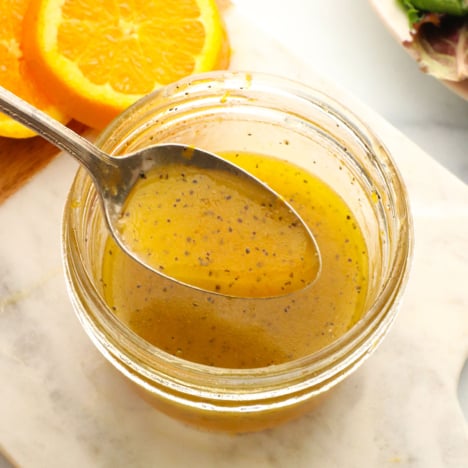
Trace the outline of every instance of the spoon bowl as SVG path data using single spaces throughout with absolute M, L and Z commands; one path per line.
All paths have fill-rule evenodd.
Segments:
M 125 224 L 125 208 L 129 200 L 138 189 L 140 182 L 146 180 L 149 175 L 157 171 L 161 179 L 166 173 L 166 169 L 177 166 L 183 174 L 184 168 L 194 168 L 202 173 L 210 180 L 214 177 L 218 179 L 218 188 L 211 190 L 221 213 L 224 213 L 223 201 L 232 198 L 231 192 L 226 192 L 226 187 L 219 188 L 219 182 L 229 178 L 234 181 L 234 185 L 242 188 L 242 193 L 247 194 L 249 205 L 245 205 L 246 209 L 254 210 L 254 215 L 262 213 L 264 224 L 261 229 L 267 230 L 269 236 L 283 236 L 297 234 L 290 239 L 301 238 L 296 249 L 293 241 L 286 256 L 291 258 L 278 258 L 278 265 L 289 261 L 294 262 L 298 261 L 308 265 L 307 273 L 297 285 L 287 288 L 279 287 L 273 292 L 268 292 L 268 297 L 282 296 L 311 285 L 317 280 L 321 270 L 321 255 L 315 238 L 312 232 L 292 206 L 266 184 L 233 163 L 215 154 L 185 145 L 168 143 L 155 145 L 130 153 L 118 156 L 107 154 L 89 141 L 66 127 L 4 88 L 0 87 L 0 110 L 14 119 L 33 130 L 54 145 L 77 159 L 88 171 L 99 194 L 109 231 L 120 247 L 135 260 L 156 273 L 186 286 L 209 291 L 222 295 L 239 297 L 238 293 L 220 292 L 214 284 L 209 286 L 193 284 L 169 273 L 170 269 L 158 261 L 149 261 L 149 255 L 145 256 L 137 249 L 140 234 L 136 233 L 136 243 L 130 244 L 122 228 Z M 264 246 L 250 239 L 249 247 L 243 250 L 259 250 Z M 223 265 L 224 271 L 228 271 L 230 265 Z M 265 217 L 265 211 L 271 212 Z M 197 235 L 191 231 L 189 235 Z M 174 232 L 179 228 L 175 225 Z

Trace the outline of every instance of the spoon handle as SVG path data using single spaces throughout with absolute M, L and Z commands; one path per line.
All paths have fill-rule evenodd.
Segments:
M 109 165 L 113 165 L 112 160 L 107 154 L 101 151 L 94 145 L 87 140 L 38 109 L 34 107 L 19 97 L 4 88 L 0 86 L 0 111 L 34 131 L 60 149 L 68 153 L 74 157 L 88 169 L 91 173 L 95 172 L 98 161 Z

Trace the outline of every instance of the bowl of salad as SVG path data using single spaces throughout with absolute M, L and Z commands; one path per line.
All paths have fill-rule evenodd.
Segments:
M 417 62 L 421 70 L 441 81 L 453 91 L 468 101 L 468 0 L 370 0 L 375 10 L 396 38 L 407 51 Z

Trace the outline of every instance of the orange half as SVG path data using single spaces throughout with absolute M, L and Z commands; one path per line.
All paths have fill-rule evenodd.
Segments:
M 23 31 L 23 20 L 30 0 L 1 0 L 0 5 L 0 18 L 2 18 L 2 24 L 0 28 L 0 85 L 26 100 L 55 118 L 63 122 L 67 120 L 64 114 L 54 107 L 46 96 L 37 85 L 25 63 L 21 46 L 21 39 Z M 0 136 L 14 138 L 25 138 L 35 136 L 35 133 L 0 112 Z
M 190 74 L 227 67 L 229 50 L 220 14 L 214 0 L 37 0 L 32 2 L 27 14 L 23 40 L 25 55 L 37 81 L 51 92 L 50 97 L 74 118 L 94 128 L 102 128 L 113 118 L 141 97 L 160 87 Z

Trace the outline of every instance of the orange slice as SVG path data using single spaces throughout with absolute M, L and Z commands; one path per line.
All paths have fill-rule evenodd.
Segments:
M 21 49 L 22 23 L 28 5 L 30 0 L 1 0 L 0 5 L 0 18 L 2 18 L 2 25 L 0 29 L 0 85 L 8 89 L 60 121 L 65 122 L 66 118 L 58 109 L 54 107 L 34 82 L 29 71 L 24 62 L 23 53 Z M 22 138 L 33 137 L 35 133 L 12 119 L 0 113 L 0 137 Z
M 28 62 L 38 82 L 53 92 L 50 96 L 74 118 L 94 128 L 102 128 L 113 118 L 142 96 L 162 86 L 190 74 L 226 67 L 228 62 L 229 50 L 220 15 L 215 0 L 36 0 L 31 3 L 27 14 L 23 45 Z

